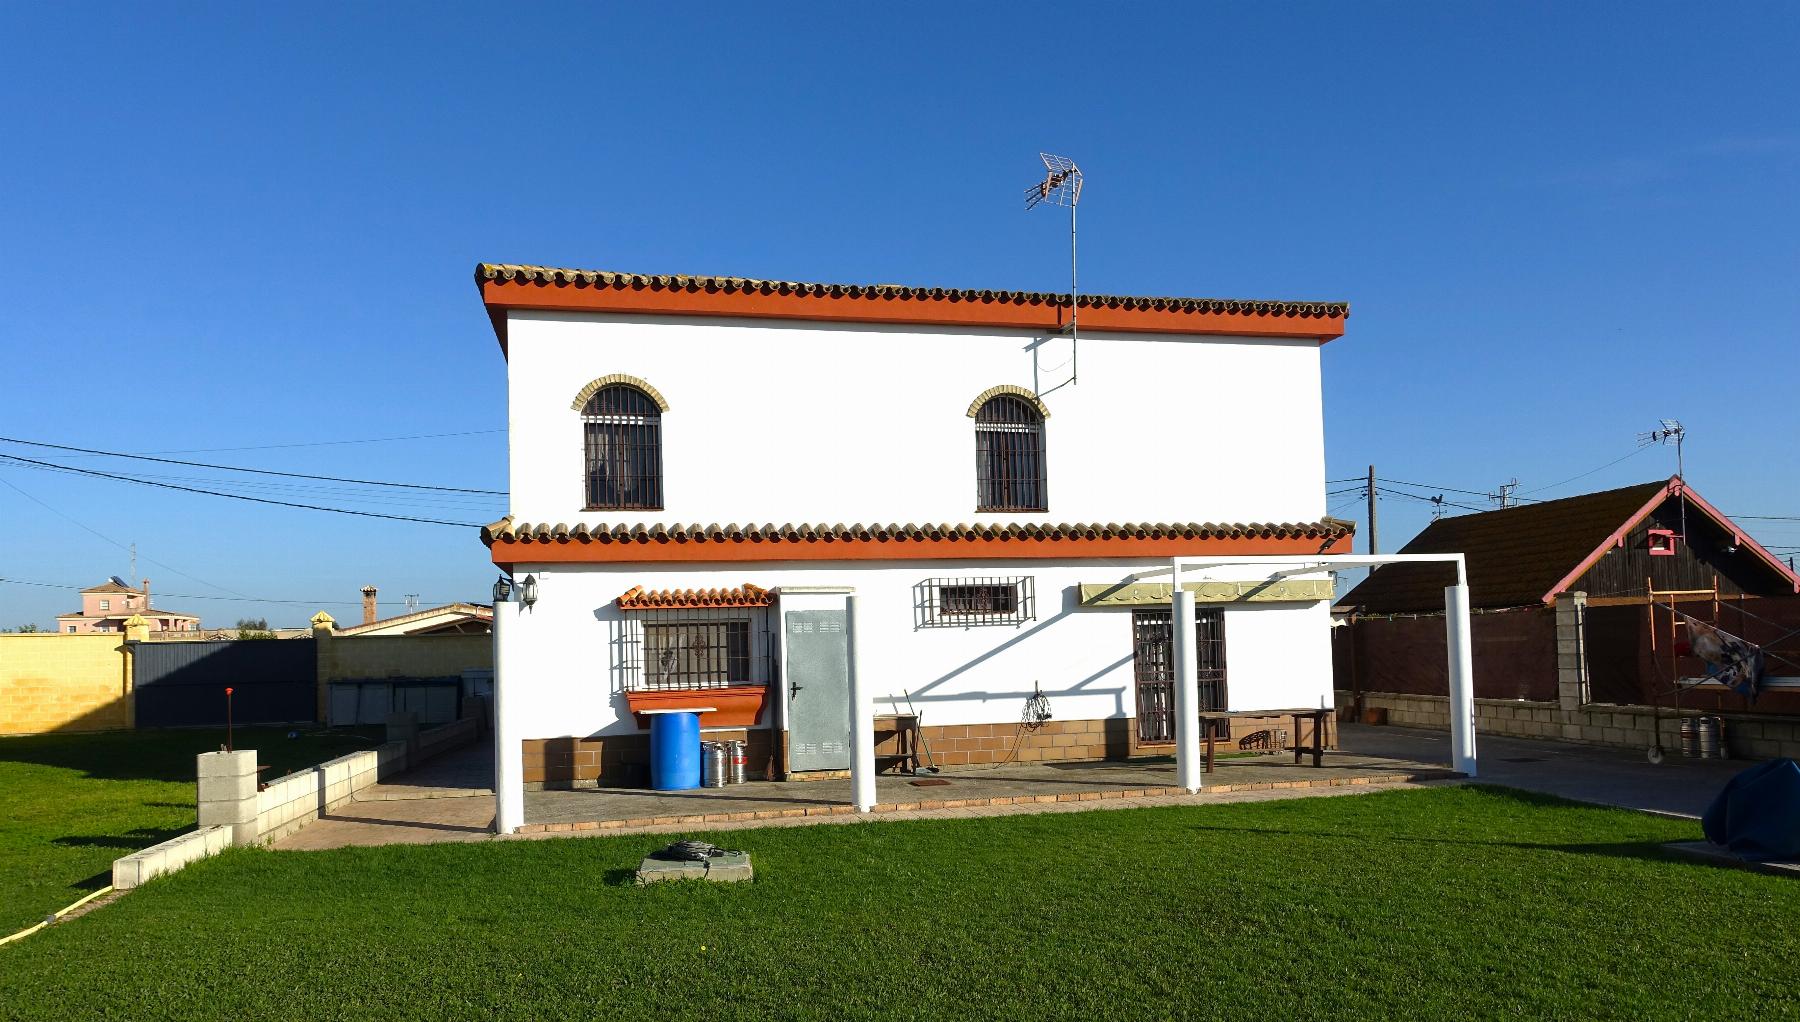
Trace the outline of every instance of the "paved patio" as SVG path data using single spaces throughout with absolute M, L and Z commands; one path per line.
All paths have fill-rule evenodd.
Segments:
M 919 786 L 903 775 L 878 778 L 876 815 L 851 813 L 849 781 L 765 782 L 681 792 L 612 788 L 526 793 L 527 832 L 509 838 L 595 832 L 669 833 L 682 830 L 861 822 L 892 818 L 933 818 L 1241 801 L 1342 794 L 1439 782 L 1450 777 L 1448 734 L 1426 730 L 1341 724 L 1339 751 L 1327 754 L 1323 768 L 1294 764 L 1289 756 L 1221 760 L 1200 795 L 1187 795 L 1174 786 L 1173 760 L 959 767 L 934 775 L 948 784 Z M 1639 810 L 1695 817 L 1732 775 L 1750 765 L 1744 761 L 1700 762 L 1673 758 L 1659 766 L 1648 765 L 1640 751 L 1479 734 L 1480 781 Z M 357 798 L 276 844 L 278 849 L 317 849 L 356 845 L 490 840 L 494 812 L 491 749 L 484 741 L 360 794 Z
M 937 775 L 882 775 L 877 782 L 878 816 L 967 815 L 1098 808 L 1102 804 L 1183 804 L 1249 797 L 1293 797 L 1314 793 L 1342 793 L 1457 776 L 1442 765 L 1382 754 L 1329 753 L 1322 767 L 1294 764 L 1290 755 L 1225 759 L 1205 778 L 1206 792 L 1194 797 L 1176 787 L 1173 759 L 948 768 Z M 753 782 L 721 788 L 674 792 L 619 788 L 527 792 L 523 836 L 596 831 L 654 832 L 685 828 L 867 820 L 851 811 L 848 778 L 805 782 Z M 494 812 L 491 788 L 475 786 L 492 776 L 491 749 L 483 742 L 371 789 L 275 845 L 279 849 L 317 849 L 353 845 L 488 840 Z

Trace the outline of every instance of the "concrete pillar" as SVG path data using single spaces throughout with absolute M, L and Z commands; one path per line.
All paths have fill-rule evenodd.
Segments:
M 508 643 L 515 641 L 511 633 L 518 627 L 519 604 L 512 601 L 497 601 L 493 608 L 492 636 L 494 644 L 493 706 L 495 754 L 494 780 L 496 795 L 496 833 L 511 834 L 524 824 L 524 790 L 521 735 L 517 726 L 518 702 L 510 697 L 512 686 L 524 686 L 525 678 L 511 667 Z
M 1467 586 L 1458 584 L 1445 588 L 1445 599 L 1448 657 L 1450 727 L 1451 735 L 1452 768 L 1472 778 L 1477 776 L 1476 736 L 1474 722 L 1472 652 L 1472 627 Z
M 333 723 L 329 718 L 329 683 L 332 676 L 333 636 L 336 621 L 327 613 L 320 610 L 309 621 L 315 646 L 316 705 L 316 719 L 321 723 L 329 725 Z M 353 720 L 342 723 L 354 724 Z
M 1585 643 L 1585 626 L 1587 595 L 1584 591 L 1559 594 L 1554 606 L 1557 659 L 1558 722 L 1563 738 L 1578 740 L 1582 739 L 1581 708 L 1591 701 Z
M 213 826 L 228 826 L 232 828 L 232 845 L 254 844 L 260 837 L 257 821 L 258 794 L 257 754 L 255 750 L 240 751 L 204 753 L 197 756 L 197 799 L 198 825 L 202 828 Z
M 125 642 L 142 642 L 148 640 L 150 627 L 149 621 L 140 614 L 134 614 L 124 622 Z
M 859 643 L 859 596 L 850 595 L 845 598 L 850 710 L 849 714 L 853 803 L 857 812 L 871 813 L 876 803 L 876 786 L 874 744 L 874 706 L 870 680 L 865 671 Z
M 1195 793 L 1201 791 L 1203 768 L 1196 669 L 1197 657 L 1197 641 L 1195 627 L 1195 593 L 1181 588 L 1178 580 L 1172 595 L 1172 666 L 1175 697 L 1175 733 L 1178 783 L 1186 792 Z

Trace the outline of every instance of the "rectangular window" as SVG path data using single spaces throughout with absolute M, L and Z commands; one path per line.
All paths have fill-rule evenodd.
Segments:
M 1016 625 L 1036 618 L 1033 580 L 1030 576 L 995 578 L 951 578 L 929 579 L 915 586 L 915 627 L 966 627 L 982 625 Z
M 646 621 L 643 626 L 644 673 L 647 688 L 654 689 L 676 689 L 721 687 L 751 683 L 751 637 L 750 620 L 694 620 Z
M 110 610 L 110 600 L 104 598 L 99 601 L 99 610 L 106 611 Z
M 76 626 L 71 625 L 66 628 L 67 633 L 72 634 L 76 632 Z
M 1143 609 L 1132 612 L 1134 675 L 1137 689 L 1138 733 L 1140 744 L 1165 744 L 1174 742 L 1173 630 L 1171 610 Z M 1196 671 L 1201 711 L 1228 709 L 1223 610 L 1216 607 L 1197 607 L 1195 617 L 1196 639 Z M 1229 721 L 1215 722 L 1216 733 L 1229 737 Z

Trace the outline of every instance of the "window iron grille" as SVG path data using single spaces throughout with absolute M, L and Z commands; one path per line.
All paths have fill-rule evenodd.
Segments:
M 1018 395 L 1002 394 L 983 402 L 975 418 L 977 464 L 977 511 L 1047 511 L 1044 422 L 1039 410 Z
M 695 690 L 766 686 L 775 680 L 773 644 L 768 608 L 695 608 L 631 611 L 615 624 L 613 670 L 621 691 Z
M 924 580 L 915 586 L 915 624 L 917 628 L 940 627 L 965 627 L 995 625 L 1017 625 L 1036 619 L 1034 583 L 1031 576 L 994 577 L 937 578 Z
M 1139 744 L 1165 744 L 1175 742 L 1175 731 L 1172 611 L 1158 609 L 1135 609 L 1132 615 L 1134 676 L 1137 692 Z M 1201 711 L 1222 711 L 1228 708 L 1223 610 L 1216 607 L 1197 607 L 1195 616 L 1196 638 L 1196 677 Z M 1213 721 L 1214 735 L 1229 739 L 1230 721 Z
M 660 409 L 654 400 L 638 388 L 623 384 L 613 384 L 600 389 L 586 402 L 581 413 L 584 435 L 585 457 L 584 477 L 586 510 L 659 510 L 663 508 L 662 468 L 660 446 Z

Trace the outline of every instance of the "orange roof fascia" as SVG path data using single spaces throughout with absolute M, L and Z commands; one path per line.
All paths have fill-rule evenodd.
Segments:
M 505 567 L 517 564 L 775 562 L 788 561 L 1001 560 L 1167 557 L 1252 554 L 1330 554 L 1351 552 L 1352 535 L 1345 534 L 1335 539 L 1298 536 L 1064 538 L 1060 539 L 846 539 L 770 542 L 734 541 L 683 542 L 670 540 L 636 543 L 588 543 L 563 540 L 495 540 L 489 549 L 493 563 Z
M 501 342 L 506 345 L 504 310 L 574 311 L 650 315 L 706 316 L 946 326 L 1058 330 L 1066 326 L 1067 306 L 1047 303 L 973 299 L 959 295 L 908 297 L 885 295 L 817 295 L 643 287 L 601 287 L 536 281 L 495 279 L 481 281 L 482 296 Z M 1161 308 L 1085 307 L 1079 319 L 1084 329 L 1125 332 L 1243 336 L 1327 341 L 1343 336 L 1344 316 L 1310 316 Z

